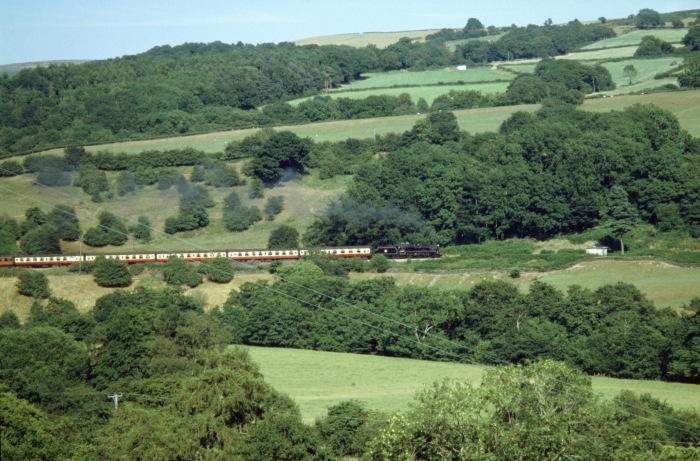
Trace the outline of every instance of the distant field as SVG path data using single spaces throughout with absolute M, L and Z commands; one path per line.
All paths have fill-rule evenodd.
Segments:
M 422 96 L 430 105 L 436 97 L 449 93 L 451 90 L 462 91 L 469 90 L 478 91 L 484 94 L 496 94 L 505 92 L 510 82 L 492 82 L 490 83 L 478 83 L 463 85 L 445 85 L 419 86 L 391 88 L 380 88 L 355 91 L 336 91 L 326 94 L 334 98 L 339 98 L 362 99 L 372 96 L 384 96 L 382 95 L 397 96 L 407 92 L 411 97 L 412 101 L 416 102 Z M 289 102 L 293 105 L 297 104 L 304 100 L 304 99 Z
M 674 77 L 656 80 L 655 81 L 654 76 L 662 72 L 678 68 L 683 62 L 682 58 L 676 57 L 667 57 L 669 58 L 646 59 L 632 59 L 621 61 L 603 63 L 602 65 L 607 68 L 616 84 L 617 88 L 610 92 L 606 92 L 606 94 L 618 94 L 641 91 L 650 88 L 658 87 L 670 83 L 677 84 L 677 78 Z M 634 78 L 630 86 L 629 79 L 624 76 L 623 72 L 624 68 L 629 65 L 633 65 L 639 74 Z
M 390 413 L 407 409 L 416 391 L 433 382 L 448 378 L 469 382 L 476 386 L 480 384 L 485 367 L 472 365 L 425 361 L 397 358 L 275 348 L 246 347 L 254 361 L 258 363 L 266 381 L 278 390 L 291 396 L 299 404 L 304 422 L 311 423 L 317 417 L 326 415 L 328 407 L 351 399 L 360 401 L 368 408 Z M 638 394 L 647 393 L 677 408 L 700 410 L 700 386 L 656 381 L 627 380 L 593 377 L 593 390 L 605 398 L 612 398 L 626 388 Z
M 98 286 L 91 275 L 52 271 L 46 272 L 52 295 L 73 302 L 81 313 L 91 311 L 97 299 L 116 290 L 112 288 L 106 288 Z M 266 273 L 257 273 L 253 271 L 241 271 L 234 266 L 233 270 L 235 275 L 231 282 L 224 284 L 211 283 L 206 281 L 194 289 L 186 289 L 185 293 L 190 294 L 202 302 L 206 311 L 224 304 L 232 289 L 239 289 L 242 284 L 248 282 L 257 282 L 272 277 Z M 15 312 L 23 323 L 28 319 L 32 303 L 32 298 L 18 295 L 16 288 L 17 279 L 12 277 L 0 277 L 0 314 L 6 311 Z M 135 278 L 131 286 L 122 290 L 132 290 L 137 287 L 162 288 L 166 286 L 159 272 L 146 271 Z
M 613 98 L 598 98 L 586 100 L 582 106 L 583 110 L 600 111 L 620 110 L 634 104 L 653 104 L 670 111 L 677 116 L 682 127 L 695 137 L 700 136 L 700 90 L 689 91 L 617 96 Z M 410 115 L 406 116 L 324 122 L 304 125 L 275 127 L 276 130 L 289 130 L 302 137 L 308 137 L 320 141 L 337 141 L 352 138 L 362 139 L 373 137 L 377 134 L 398 133 L 408 130 L 425 115 Z M 191 147 L 208 152 L 222 152 L 228 142 L 240 140 L 254 133 L 259 129 L 246 129 L 144 141 L 135 141 L 92 146 L 86 148 L 93 152 L 101 150 L 113 152 L 139 153 L 145 150 Z M 504 120 L 516 111 L 535 111 L 540 105 L 524 105 L 454 111 L 461 128 L 473 133 L 496 130 Z M 62 149 L 53 149 L 46 153 L 62 153 Z M 660 86 L 664 81 L 656 81 Z
M 392 272 L 388 274 L 396 279 L 399 285 L 413 285 L 443 289 L 461 289 L 466 290 L 483 281 L 502 280 L 516 285 L 522 292 L 526 292 L 535 281 L 547 282 L 563 292 L 570 286 L 576 284 L 593 290 L 605 285 L 621 282 L 633 284 L 659 308 L 668 307 L 674 308 L 689 304 L 690 300 L 695 297 L 700 297 L 700 268 L 678 267 L 656 262 L 613 261 L 601 259 L 581 262 L 568 269 L 544 272 L 530 272 L 522 271 L 519 278 L 513 279 L 509 277 L 509 271 L 505 269 L 498 271 L 466 271 L 455 273 L 436 273 Z M 351 274 L 351 278 L 358 280 L 379 277 L 375 274 Z
M 374 45 L 380 48 L 385 48 L 397 42 L 402 38 L 407 37 L 415 41 L 423 41 L 427 35 L 435 33 L 440 29 L 430 29 L 432 30 L 388 32 L 367 32 L 340 34 L 299 39 L 292 42 L 299 46 L 308 45 L 346 45 L 360 48 L 370 45 Z
M 595 42 L 582 48 L 584 50 L 590 50 L 602 48 L 621 47 L 633 45 L 638 45 L 641 41 L 643 37 L 651 35 L 657 38 L 670 43 L 679 43 L 687 33 L 689 29 L 655 29 L 653 30 L 634 30 L 619 36 Z
M 614 110 L 621 110 L 633 104 L 653 104 L 663 109 L 670 111 L 677 117 L 682 128 L 686 130 L 692 135 L 696 137 L 700 136 L 700 91 L 683 91 L 679 92 L 658 93 L 643 95 L 628 95 L 611 98 L 602 98 L 586 100 L 582 109 L 600 112 Z
M 479 83 L 503 80 L 512 80 L 515 76 L 511 73 L 491 68 L 480 67 L 468 69 L 463 71 L 452 68 L 419 72 L 397 71 L 381 73 L 369 73 L 364 75 L 365 79 L 352 82 L 351 84 L 342 86 L 342 90 L 351 90 L 377 88 L 390 88 L 396 86 L 413 86 L 428 85 L 442 83 Z
M 602 60 L 627 58 L 632 57 L 636 51 L 637 47 L 636 45 L 632 46 L 602 49 L 587 51 L 575 52 L 560 56 L 557 56 L 556 59 L 562 59 L 582 61 L 598 61 Z

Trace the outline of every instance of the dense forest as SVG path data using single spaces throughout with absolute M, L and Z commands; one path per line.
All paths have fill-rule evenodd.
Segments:
M 636 106 L 617 112 L 598 114 L 577 110 L 571 106 L 562 104 L 544 108 L 534 114 L 519 112 L 504 122 L 499 132 L 474 135 L 459 131 L 455 118 L 450 112 L 433 113 L 397 139 L 393 147 L 383 144 L 388 154 L 360 165 L 345 197 L 330 205 L 308 231 L 306 241 L 315 244 L 356 244 L 361 242 L 422 241 L 427 238 L 441 244 L 472 243 L 494 238 L 524 237 L 545 238 L 586 229 L 605 223 L 614 224 L 624 218 L 652 223 L 663 229 L 688 229 L 697 237 L 699 229 L 700 184 L 697 179 L 698 142 L 680 129 L 674 115 L 652 106 Z

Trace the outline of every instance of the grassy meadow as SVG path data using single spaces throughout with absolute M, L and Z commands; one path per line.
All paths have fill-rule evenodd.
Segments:
M 499 280 L 514 283 L 524 294 L 535 281 L 547 283 L 565 293 L 568 287 L 575 284 L 593 290 L 605 285 L 621 282 L 633 284 L 650 300 L 659 308 L 669 307 L 678 308 L 688 304 L 695 297 L 700 297 L 700 267 L 681 267 L 654 261 L 619 261 L 600 258 L 581 261 L 569 268 L 544 272 L 536 271 L 521 271 L 518 278 L 510 278 L 508 269 L 496 270 L 477 270 L 442 272 L 415 272 L 410 269 L 411 263 L 401 263 L 388 274 L 396 279 L 398 285 L 411 285 L 448 290 L 468 290 L 480 282 Z M 380 274 L 353 274 L 350 279 L 357 280 L 380 277 Z
M 511 73 L 496 69 L 481 67 L 477 68 L 470 68 L 463 71 L 452 68 L 419 72 L 397 71 L 378 73 L 369 73 L 364 75 L 365 79 L 352 82 L 348 85 L 343 86 L 341 90 L 353 90 L 377 88 L 388 88 L 400 86 L 411 86 L 432 85 L 454 83 L 458 84 L 492 82 L 502 80 L 512 80 L 515 76 Z
M 476 387 L 480 384 L 485 367 L 474 365 L 424 361 L 408 359 L 314 351 L 255 347 L 246 347 L 254 361 L 258 363 L 266 381 L 278 390 L 289 395 L 296 401 L 306 422 L 313 422 L 316 417 L 325 416 L 328 407 L 347 400 L 358 400 L 368 408 L 390 413 L 407 409 L 416 391 L 433 382 L 448 378 L 469 382 Z M 593 377 L 593 391 L 605 398 L 612 398 L 626 388 L 638 394 L 648 393 L 678 409 L 682 408 L 700 410 L 700 386 L 656 381 L 626 380 L 598 377 Z
M 682 39 L 687 33 L 687 29 L 665 29 L 637 30 L 636 29 L 615 37 L 595 42 L 583 47 L 582 50 L 592 50 L 604 48 L 609 48 L 635 46 L 640 44 L 643 37 L 651 35 L 661 40 L 671 43 L 680 43 Z
M 304 38 L 292 41 L 298 46 L 311 45 L 316 45 L 320 46 L 327 45 L 345 45 L 355 47 L 365 47 L 369 45 L 373 45 L 382 49 L 397 42 L 402 38 L 407 37 L 414 41 L 424 41 L 425 36 L 438 32 L 439 28 L 429 30 L 409 31 L 387 32 L 369 32 L 351 33 L 314 37 Z

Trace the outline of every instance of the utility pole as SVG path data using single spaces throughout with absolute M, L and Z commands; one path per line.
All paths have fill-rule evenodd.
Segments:
M 113 400 L 114 401 L 115 411 L 116 413 L 118 410 L 118 402 L 120 397 L 121 399 L 122 395 L 123 394 L 113 394 L 115 395 L 108 396 L 106 397 Z

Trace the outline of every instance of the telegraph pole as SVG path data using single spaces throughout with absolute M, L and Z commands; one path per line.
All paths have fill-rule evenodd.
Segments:
M 115 411 L 116 413 L 118 410 L 118 402 L 120 397 L 121 399 L 122 395 L 123 394 L 115 394 L 110 396 L 108 394 L 107 398 L 111 399 L 114 401 Z

